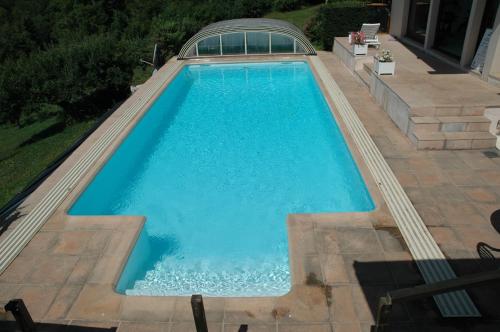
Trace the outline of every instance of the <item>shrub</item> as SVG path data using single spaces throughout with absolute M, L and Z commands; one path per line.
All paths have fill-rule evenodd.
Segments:
M 306 33 L 311 40 L 321 44 L 325 50 L 331 50 L 333 45 L 334 37 L 343 36 L 347 36 L 350 31 L 358 31 L 363 23 L 376 23 L 380 22 L 383 29 L 386 25 L 387 19 L 387 12 L 384 10 L 379 10 L 365 5 L 365 3 L 357 1 L 339 1 L 320 7 L 316 17 L 307 25 Z
M 128 57 L 123 45 L 107 35 L 95 35 L 73 44 L 51 48 L 46 51 L 37 53 L 4 64 L 0 78 L 0 112 L 2 119 L 19 125 L 22 118 L 33 118 L 46 109 L 46 105 L 54 105 L 65 111 L 63 115 L 66 119 L 73 118 L 83 118 L 103 112 L 117 101 L 123 99 L 129 93 L 129 85 L 132 75 L 131 65 L 132 59 Z

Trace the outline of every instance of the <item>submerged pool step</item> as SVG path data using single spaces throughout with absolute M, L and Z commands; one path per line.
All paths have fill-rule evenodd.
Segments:
M 456 275 L 427 228 L 372 139 L 346 98 L 319 57 L 311 57 L 311 61 L 327 90 L 368 167 L 378 186 L 411 253 L 426 283 L 431 283 L 456 278 Z M 439 295 L 434 297 L 443 317 L 477 317 L 481 316 L 474 304 L 466 292 L 462 290 Z
M 139 114 L 154 95 L 162 88 L 169 78 L 173 77 L 182 64 L 182 62 L 172 62 L 174 63 L 163 72 L 159 72 L 143 85 L 139 91 L 130 98 L 136 98 L 115 122 L 95 141 L 86 154 L 83 155 L 75 164 L 26 216 L 13 231 L 4 236 L 0 245 L 0 274 L 4 271 L 15 258 L 44 224 L 66 197 L 68 193 L 72 190 L 99 158 L 102 154 L 122 132 L 130 123 L 133 118 Z

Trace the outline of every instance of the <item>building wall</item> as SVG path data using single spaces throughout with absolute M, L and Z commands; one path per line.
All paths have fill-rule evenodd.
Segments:
M 432 0 L 430 5 L 427 25 L 426 36 L 424 44 L 421 48 L 427 52 L 463 68 L 468 69 L 476 51 L 477 40 L 483 37 L 478 35 L 487 0 L 473 0 L 470 17 L 469 17 L 465 39 L 460 61 L 454 63 L 433 49 L 435 33 L 437 24 L 440 0 Z M 490 41 L 487 53 L 485 64 L 482 75 L 482 79 L 490 80 L 490 76 L 494 75 L 500 82 L 500 7 L 497 13 L 495 23 L 494 32 Z M 402 40 L 412 42 L 405 37 L 410 5 L 410 0 L 400 0 L 396 1 L 392 1 L 390 34 Z

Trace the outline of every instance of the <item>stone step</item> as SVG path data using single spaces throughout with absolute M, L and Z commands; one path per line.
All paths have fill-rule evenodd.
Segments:
M 445 150 L 470 149 L 485 149 L 495 147 L 496 141 L 496 137 L 488 132 L 429 132 L 416 130 L 418 131 L 409 134 L 410 140 L 416 145 L 418 149 Z
M 370 76 L 372 74 L 373 70 L 373 63 L 371 62 L 367 62 L 369 63 L 364 63 L 363 66 L 363 70 L 367 72 Z
M 421 131 L 432 132 L 488 132 L 491 121 L 487 118 L 483 116 L 445 116 L 431 117 L 425 116 L 417 117 L 415 116 L 410 118 L 409 132 Z
M 364 70 L 356 70 L 354 73 L 359 79 L 366 87 L 370 88 L 371 76 L 372 75 L 368 73 Z
M 465 105 L 442 105 L 444 106 L 424 107 L 412 107 L 410 110 L 411 116 L 422 116 L 426 117 L 447 116 L 482 116 L 485 111 L 485 106 Z

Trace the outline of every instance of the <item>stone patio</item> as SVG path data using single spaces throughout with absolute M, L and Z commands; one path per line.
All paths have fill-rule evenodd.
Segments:
M 347 140 L 378 206 L 376 211 L 368 213 L 291 215 L 288 220 L 291 269 L 294 289 L 286 296 L 269 298 L 204 298 L 210 331 L 238 331 L 240 324 L 249 324 L 249 331 L 370 331 L 378 298 L 388 290 L 424 283 L 389 213 L 357 152 L 346 134 Z M 42 331 L 104 331 L 117 326 L 119 331 L 195 331 L 188 297 L 129 297 L 113 293 L 113 284 L 144 221 L 141 217 L 115 217 L 98 218 L 66 217 L 62 207 L 0 277 L 0 303 L 15 298 L 23 298 Z M 500 158 L 487 158 L 482 151 L 418 151 L 384 111 L 372 98 L 361 82 L 331 52 L 320 52 L 320 57 L 332 74 L 388 162 L 438 244 L 459 276 L 491 268 L 480 259 L 476 250 L 477 243 L 481 241 L 500 248 L 500 236 L 490 224 L 489 218 L 492 212 L 500 207 Z M 483 315 L 481 319 L 441 319 L 432 299 L 409 303 L 395 308 L 392 323 L 395 331 L 496 331 L 500 323 L 500 309 L 496 303 L 500 293 L 500 285 L 473 289 L 468 292 Z M 32 205 L 56 178 L 51 177 L 27 203 Z M 0 331 L 13 331 L 14 325 L 10 322 L 0 322 Z M 67 204 L 78 194 L 76 189 Z M 87 142 L 77 153 L 89 146 Z M 76 161 L 74 157 L 64 164 Z
M 374 99 L 388 114 L 395 123 L 419 149 L 478 149 L 495 147 L 495 137 L 489 133 L 490 120 L 484 116 L 486 109 L 500 107 L 500 89 L 483 81 L 475 74 L 466 72 L 431 56 L 416 48 L 402 43 L 388 34 L 380 34 L 381 48 L 392 50 L 396 64 L 396 75 L 376 75 L 373 71 L 373 57 L 378 51 L 370 47 L 367 56 L 353 56 L 346 36 L 335 38 L 334 52 L 361 82 L 365 83 Z

